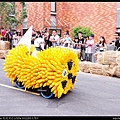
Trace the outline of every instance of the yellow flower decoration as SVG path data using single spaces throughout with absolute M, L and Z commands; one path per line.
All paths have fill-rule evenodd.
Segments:
M 11 79 L 9 80 L 14 84 L 16 78 L 18 78 L 18 81 L 23 83 L 21 84 L 23 84 L 25 88 L 38 88 L 42 87 L 49 86 L 49 87 L 55 96 L 55 97 L 59 98 L 63 95 L 61 94 L 66 94 L 69 90 L 74 88 L 74 83 L 76 79 L 77 73 L 79 69 L 79 65 L 78 64 L 79 62 L 78 57 L 74 50 L 69 49 L 67 48 L 53 47 L 46 49 L 43 51 L 37 51 L 36 54 L 37 57 L 32 56 L 33 51 L 34 53 L 35 47 L 33 46 L 30 47 L 30 53 L 29 50 L 26 45 L 20 45 L 10 50 L 7 55 L 4 64 L 4 71 L 6 72 L 6 76 Z

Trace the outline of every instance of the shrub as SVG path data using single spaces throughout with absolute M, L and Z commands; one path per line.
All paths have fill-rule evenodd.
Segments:
M 83 38 L 85 36 L 89 36 L 90 34 L 94 34 L 89 27 L 83 26 L 75 26 L 77 27 L 73 27 L 72 30 L 72 35 L 73 37 L 78 36 L 78 32 L 82 32 L 83 34 Z

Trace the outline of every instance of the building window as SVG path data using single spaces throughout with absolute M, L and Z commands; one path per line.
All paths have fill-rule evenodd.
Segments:
M 56 27 L 56 19 L 54 15 L 51 15 L 50 22 L 51 20 L 51 27 Z
M 51 2 L 51 12 L 56 12 L 56 2 Z
M 23 29 L 26 29 L 27 27 L 27 18 L 25 18 L 22 24 Z

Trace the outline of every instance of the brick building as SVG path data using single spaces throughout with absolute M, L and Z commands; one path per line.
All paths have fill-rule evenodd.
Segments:
M 107 43 L 110 43 L 114 38 L 114 36 L 113 36 L 117 29 L 117 22 L 119 22 L 119 20 L 117 17 L 118 6 L 118 2 L 26 2 L 27 13 L 28 17 L 25 20 L 23 24 L 23 26 L 18 26 L 18 29 L 26 29 L 30 27 L 32 25 L 35 30 L 42 30 L 42 29 L 47 27 L 48 28 L 51 30 L 56 29 L 59 35 L 60 33 L 61 35 L 62 36 L 65 31 L 69 31 L 70 36 L 71 34 L 71 29 L 77 25 L 90 27 L 93 32 L 94 32 L 95 36 L 95 42 L 97 42 L 98 41 L 100 36 L 105 36 Z M 19 2 L 15 4 L 18 4 L 18 10 L 20 6 Z

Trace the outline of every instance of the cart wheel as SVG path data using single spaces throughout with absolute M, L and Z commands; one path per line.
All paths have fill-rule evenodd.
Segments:
M 24 88 L 24 85 L 21 84 L 23 83 L 16 80 L 15 83 L 16 87 L 22 89 Z
M 53 94 L 51 91 L 51 89 L 47 86 L 39 88 L 41 89 L 40 93 L 42 97 L 47 98 L 47 99 L 52 98 Z

